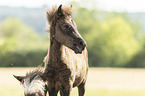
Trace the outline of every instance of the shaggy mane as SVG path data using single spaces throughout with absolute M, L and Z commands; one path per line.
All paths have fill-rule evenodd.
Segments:
M 30 94 L 39 92 L 44 95 L 44 90 L 46 90 L 45 87 L 46 84 L 44 80 L 42 79 L 44 78 L 39 77 L 43 74 L 41 69 L 36 69 L 34 70 L 26 73 L 26 75 L 25 80 L 23 84 L 25 94 Z
M 27 72 L 26 75 L 26 77 L 33 78 L 33 76 L 37 75 L 41 76 L 43 73 L 41 69 L 35 69 L 35 70 Z
M 53 18 L 53 17 L 57 16 L 57 11 L 58 7 L 56 6 L 54 7 L 51 8 L 53 9 L 46 9 L 46 17 L 49 22 L 50 23 Z M 62 6 L 62 10 L 64 15 L 67 16 L 71 16 L 72 14 L 72 7 L 70 6 Z

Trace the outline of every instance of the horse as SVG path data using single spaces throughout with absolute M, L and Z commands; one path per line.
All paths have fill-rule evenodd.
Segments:
M 27 75 L 23 76 L 19 76 L 13 75 L 18 81 L 20 81 L 24 88 L 24 92 L 25 96 L 46 96 L 47 92 L 47 85 L 43 77 L 43 72 L 40 70 L 35 70 L 31 71 L 25 74 Z
M 87 77 L 88 71 L 88 55 L 86 47 L 86 41 L 82 38 L 77 29 L 76 23 L 73 21 L 72 16 L 72 6 L 64 6 L 60 5 L 59 7 L 52 7 L 52 9 L 46 9 L 46 16 L 48 24 L 47 25 L 49 24 L 47 31 L 48 31 L 50 36 L 49 40 L 50 42 L 48 54 L 46 56 L 44 61 L 46 66 L 45 67 L 44 76 L 47 82 L 48 92 L 49 92 L 49 96 L 57 96 L 57 95 L 60 90 L 60 95 L 63 96 L 70 96 L 70 93 L 73 87 L 78 87 L 79 96 L 84 96 L 85 92 L 85 85 Z

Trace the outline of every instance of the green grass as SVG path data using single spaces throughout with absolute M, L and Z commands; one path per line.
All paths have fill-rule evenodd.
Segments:
M 85 96 L 145 96 L 145 90 L 120 90 L 116 89 L 118 90 L 112 89 L 87 89 L 86 92 Z M 1 86 L 0 89 L 0 96 L 24 96 L 22 88 L 19 87 L 19 88 L 12 86 L 11 87 L 5 86 Z M 78 88 L 76 88 L 72 90 L 71 95 L 72 96 L 78 96 L 77 89 Z

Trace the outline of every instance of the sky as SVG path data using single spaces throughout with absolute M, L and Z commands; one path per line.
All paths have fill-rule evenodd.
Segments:
M 98 0 L 98 3 L 100 3 L 99 6 L 101 8 L 109 11 L 114 10 L 112 11 L 116 10 L 114 11 L 120 11 L 135 12 L 145 12 L 145 0 Z
M 98 9 L 109 11 L 119 11 L 134 12 L 145 12 L 145 0 L 90 0 L 95 2 L 92 2 L 93 5 L 95 3 Z M 51 7 L 51 6 L 63 4 L 63 5 L 67 5 L 68 3 L 72 1 L 76 1 L 80 3 L 81 3 L 81 0 L 0 0 L 0 5 L 6 6 L 21 7 L 27 7 L 31 8 L 40 7 L 44 5 L 45 4 Z M 86 1 L 88 0 L 83 0 Z

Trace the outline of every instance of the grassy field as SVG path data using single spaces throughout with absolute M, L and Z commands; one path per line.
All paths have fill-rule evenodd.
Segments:
M 145 96 L 145 69 L 132 69 L 114 68 L 90 68 L 89 70 L 88 79 L 86 85 L 86 92 L 85 96 Z M 36 69 L 34 68 L 0 68 L 0 96 L 24 96 L 23 93 L 23 89 L 19 82 L 13 77 L 13 74 L 18 75 L 25 75 L 25 73 L 31 70 Z M 71 96 L 78 96 L 77 93 L 77 88 L 74 88 L 71 93 Z

